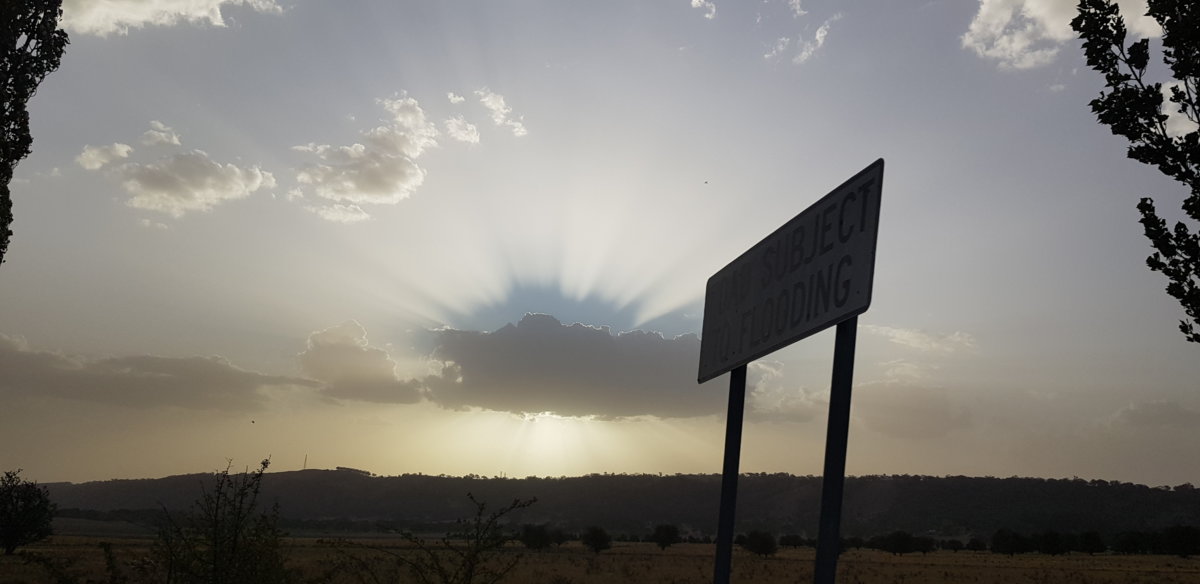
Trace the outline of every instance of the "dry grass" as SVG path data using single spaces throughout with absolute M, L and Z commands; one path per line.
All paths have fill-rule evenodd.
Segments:
M 1072 555 L 1053 557 L 1031 554 L 1012 557 L 976 552 L 943 552 L 897 556 L 870 550 L 853 550 L 841 556 L 838 582 L 846 584 L 878 584 L 961 583 L 984 584 L 1037 583 L 1088 584 L 1200 584 L 1200 558 L 1185 559 L 1167 556 Z M 678 544 L 663 551 L 648 543 L 615 543 L 612 549 L 596 555 L 576 543 L 539 552 L 528 552 L 516 546 L 506 548 L 505 554 L 524 554 L 520 563 L 504 582 L 515 584 L 629 584 L 641 582 L 659 584 L 704 584 L 712 581 L 712 545 Z M 733 582 L 794 584 L 811 581 L 814 552 L 810 549 L 785 549 L 772 558 L 761 558 L 738 550 L 734 558 Z M 68 567 L 67 574 L 76 582 L 107 582 L 99 538 L 56 536 L 47 542 L 25 549 Z M 338 553 L 314 539 L 292 539 L 290 562 L 309 582 L 354 582 L 345 572 L 330 579 L 322 576 Z M 0 584 L 52 584 L 57 582 L 44 568 L 25 564 L 19 557 L 0 557 Z M 120 562 L 129 562 L 147 554 L 149 539 L 109 539 Z M 404 553 L 409 550 L 403 541 L 372 539 L 370 543 Z

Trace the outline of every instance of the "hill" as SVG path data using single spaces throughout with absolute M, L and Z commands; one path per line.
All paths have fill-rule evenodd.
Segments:
M 456 519 L 472 514 L 466 493 L 496 505 L 536 496 L 538 503 L 513 518 L 520 523 L 547 523 L 572 531 L 595 523 L 615 533 L 643 534 L 662 522 L 681 525 L 685 532 L 701 535 L 715 533 L 720 487 L 720 475 L 596 475 L 550 478 L 503 478 L 432 476 L 415 474 L 387 477 L 346 469 L 273 472 L 264 477 L 263 501 L 278 502 L 281 516 L 289 525 L 328 528 L 441 531 Z M 1153 531 L 1177 524 L 1200 525 L 1200 490 L 1188 484 L 1167 488 L 1098 480 L 972 477 L 901 476 L 848 477 L 845 490 L 843 535 L 869 536 L 897 530 L 948 537 L 987 536 L 1002 527 L 1025 533 L 1048 530 L 1113 534 L 1129 531 Z M 65 517 L 145 521 L 163 509 L 178 510 L 189 506 L 211 475 L 199 474 L 152 479 L 44 484 Z M 739 531 L 759 529 L 780 533 L 816 534 L 821 477 L 763 473 L 741 475 L 737 519 Z

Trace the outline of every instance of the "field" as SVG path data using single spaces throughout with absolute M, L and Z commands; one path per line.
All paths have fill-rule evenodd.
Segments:
M 1161 584 L 1200 584 L 1200 559 L 1165 556 L 1071 555 L 1054 557 L 1032 554 L 1011 557 L 983 552 L 945 552 L 896 556 L 872 550 L 850 550 L 840 559 L 838 582 L 848 584 L 973 583 L 977 584 L 1028 583 L 1106 584 L 1128 583 Z M 574 542 L 561 547 L 533 553 L 513 545 L 502 552 L 505 557 L 522 556 L 517 566 L 504 581 L 515 584 L 628 584 L 638 582 L 669 584 L 711 583 L 713 545 L 677 544 L 663 551 L 648 543 L 615 543 L 613 548 L 596 555 Z M 98 544 L 109 540 L 118 562 L 124 565 L 144 555 L 151 541 L 141 538 L 106 538 L 58 536 L 25 549 L 63 567 L 67 580 L 56 579 L 45 567 L 28 564 L 18 556 L 0 557 L 0 584 L 36 584 L 60 582 L 107 582 L 104 555 Z M 735 551 L 733 581 L 769 584 L 810 582 L 812 577 L 813 549 L 784 549 L 771 558 L 756 557 L 741 550 Z M 290 539 L 290 561 L 306 582 L 358 582 L 351 572 L 339 571 L 333 578 L 326 573 L 339 552 L 313 538 Z M 375 539 L 369 544 L 404 553 L 410 552 L 402 541 Z

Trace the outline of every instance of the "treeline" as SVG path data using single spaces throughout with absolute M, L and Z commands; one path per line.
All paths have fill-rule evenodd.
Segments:
M 265 474 L 262 487 L 263 500 L 279 503 L 280 524 L 291 531 L 316 530 L 438 533 L 472 510 L 463 495 L 471 492 L 484 501 L 502 501 L 537 496 L 538 505 L 514 512 L 514 522 L 557 526 L 574 533 L 590 525 L 603 525 L 616 534 L 642 535 L 660 523 L 678 525 L 686 538 L 715 533 L 720 493 L 720 475 L 590 475 L 579 477 L 458 477 L 421 475 L 371 476 L 361 471 L 308 470 Z M 848 477 L 845 488 L 842 533 L 867 538 L 899 531 L 967 542 L 972 536 L 986 539 L 1002 528 L 1025 534 L 1098 532 L 1112 547 L 1121 533 L 1157 533 L 1175 525 L 1200 525 L 1200 490 L 1189 484 L 1156 487 L 1103 480 L 972 477 L 937 477 L 901 475 Z M 815 534 L 819 515 L 821 477 L 761 473 L 741 475 L 736 528 L 742 532 L 760 531 L 778 534 Z M 122 509 L 185 509 L 212 475 L 186 475 L 157 479 L 45 484 L 60 510 L 115 512 Z

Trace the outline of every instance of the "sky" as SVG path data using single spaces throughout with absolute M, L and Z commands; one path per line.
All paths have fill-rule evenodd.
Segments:
M 847 473 L 1097 478 L 1160 485 L 1200 482 L 1200 353 L 1176 329 L 1183 312 L 1144 263 L 1150 251 L 1134 205 L 1144 195 L 1177 214 L 1184 188 L 1125 156 L 1126 143 L 1098 124 L 1086 105 L 1103 87 L 1069 28 L 1074 3 L 1060 0 L 885 2 L 817 0 L 552 2 L 548 1 L 64 0 L 67 53 L 29 104 L 34 144 L 13 179 L 14 235 L 0 275 L 0 463 L 40 482 L 168 476 L 272 459 L 272 471 L 349 466 L 384 475 L 572 476 L 590 473 L 720 473 L 729 375 L 696 384 L 706 278 L 878 157 L 885 160 L 872 306 L 858 321 Z M 750 363 L 741 471 L 821 474 L 833 349 L 830 329 Z M 1121 3 L 1133 36 L 1160 34 L 1137 0 Z M 1193 131 L 1187 120 L 1172 119 L 1174 132 Z

